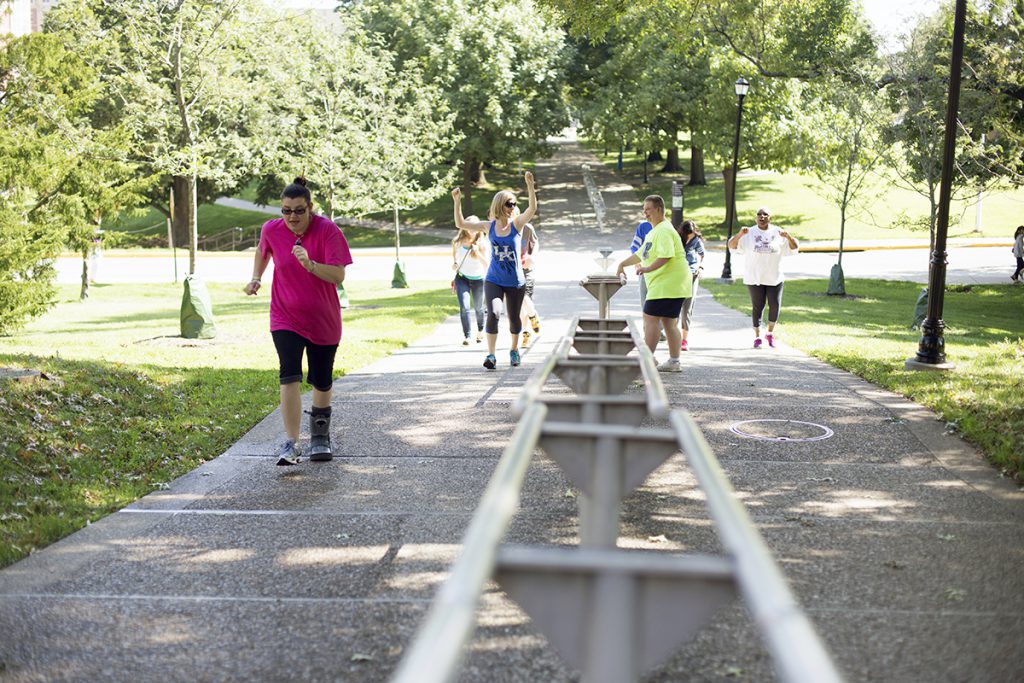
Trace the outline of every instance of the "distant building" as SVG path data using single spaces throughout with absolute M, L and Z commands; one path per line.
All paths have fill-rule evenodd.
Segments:
M 44 18 L 51 8 L 57 4 L 57 0 L 31 0 L 32 10 L 31 14 L 32 32 L 38 32 L 42 30 Z
M 28 34 L 32 29 L 32 0 L 0 0 L 0 36 L 12 36 L 16 37 Z
M 0 36 L 7 35 L 17 37 L 33 32 L 41 31 L 44 18 L 47 12 L 56 4 L 58 0 L 0 0 Z

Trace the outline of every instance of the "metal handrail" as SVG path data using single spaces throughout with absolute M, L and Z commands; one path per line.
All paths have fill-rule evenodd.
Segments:
M 794 597 L 771 553 L 734 491 L 712 450 L 691 415 L 686 410 L 676 409 L 669 416 L 670 423 L 707 499 L 708 508 L 724 548 L 735 559 L 738 585 L 761 632 L 782 680 L 788 683 L 839 683 L 842 679 L 813 626 Z
M 603 227 L 605 217 L 606 209 L 603 197 L 592 175 L 588 164 L 582 164 L 584 182 L 591 204 L 594 209 L 597 221 L 599 227 Z
M 628 318 L 627 324 L 633 337 L 637 342 L 636 346 L 640 361 L 641 371 L 644 381 L 648 397 L 648 410 L 652 417 L 663 418 L 669 414 L 670 404 L 652 352 L 647 347 L 643 333 L 637 326 L 634 319 Z
M 559 360 L 566 358 L 579 320 L 574 319 L 569 336 L 564 337 L 544 366 L 531 376 L 531 398 L 516 401 L 523 414 L 492 476 L 462 540 L 463 549 L 391 680 L 395 683 L 445 683 L 456 680 L 464 649 L 475 629 L 477 608 L 482 594 L 497 565 L 500 544 L 518 508 L 523 481 L 542 432 L 576 430 L 587 434 L 593 427 L 568 423 L 544 426 L 549 409 L 539 397 L 544 382 Z M 688 412 L 678 408 L 667 413 L 672 430 L 662 438 L 677 441 L 706 496 L 709 512 L 735 574 L 735 581 L 771 655 L 780 679 L 788 683 L 841 683 L 842 679 L 814 628 L 793 595 L 775 559 L 738 498 L 702 432 Z M 648 389 L 669 405 L 650 351 L 642 344 L 637 346 Z M 602 426 L 603 432 L 634 435 L 633 428 Z M 637 325 L 629 320 L 630 331 L 636 339 Z
M 547 413 L 547 407 L 536 401 L 526 409 L 497 465 L 462 541 L 463 550 L 452 567 L 451 573 L 439 591 L 414 639 L 412 647 L 401 661 L 392 679 L 393 683 L 442 683 L 455 680 L 465 644 L 474 632 L 476 608 L 487 582 L 493 574 L 498 547 L 519 505 L 520 491 Z
M 520 393 L 513 402 L 510 409 L 514 417 L 522 417 L 525 413 L 528 406 L 534 403 L 542 391 L 544 385 L 558 363 L 567 357 L 572 347 L 572 337 L 579 324 L 579 315 L 572 319 L 567 334 L 560 339 L 554 350 L 536 370 L 531 374 Z
M 545 384 L 558 363 L 566 359 L 572 347 L 572 339 L 578 328 L 580 316 L 572 318 L 567 334 L 560 339 L 554 350 L 538 368 L 531 374 L 518 397 L 512 402 L 511 411 L 514 417 L 522 416 L 528 406 L 538 400 Z M 643 335 L 633 319 L 627 319 L 627 325 L 637 350 L 644 384 L 648 411 L 652 417 L 663 418 L 669 414 L 670 404 L 652 353 L 647 349 Z

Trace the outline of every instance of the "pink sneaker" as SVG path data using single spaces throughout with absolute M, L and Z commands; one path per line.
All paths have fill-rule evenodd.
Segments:
M 681 351 L 687 351 L 688 349 L 688 343 L 686 339 L 682 339 L 684 340 L 681 340 L 681 348 L 680 346 Z
M 766 337 L 767 342 L 770 348 L 775 348 L 774 337 L 772 334 L 767 334 Z
M 756 338 L 753 344 L 753 348 L 758 349 L 760 349 L 762 345 L 762 341 L 760 338 Z

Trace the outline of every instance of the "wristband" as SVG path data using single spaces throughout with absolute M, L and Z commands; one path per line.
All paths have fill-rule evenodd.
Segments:
M 250 280 L 250 284 L 254 283 L 259 284 L 261 283 L 261 279 L 256 277 L 255 277 Z

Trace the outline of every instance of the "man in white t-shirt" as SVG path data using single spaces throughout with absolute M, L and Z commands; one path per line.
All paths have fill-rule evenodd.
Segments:
M 755 337 L 753 345 L 756 349 L 762 346 L 760 331 L 762 313 L 767 302 L 769 309 L 766 340 L 771 348 L 775 346 L 774 331 L 780 312 L 784 279 L 781 263 L 783 257 L 798 252 L 798 242 L 792 235 L 770 222 L 771 214 L 767 207 L 758 208 L 755 226 L 745 227 L 729 241 L 728 246 L 732 253 L 744 255 L 744 269 L 743 280 L 749 289 L 752 305 L 752 321 Z

